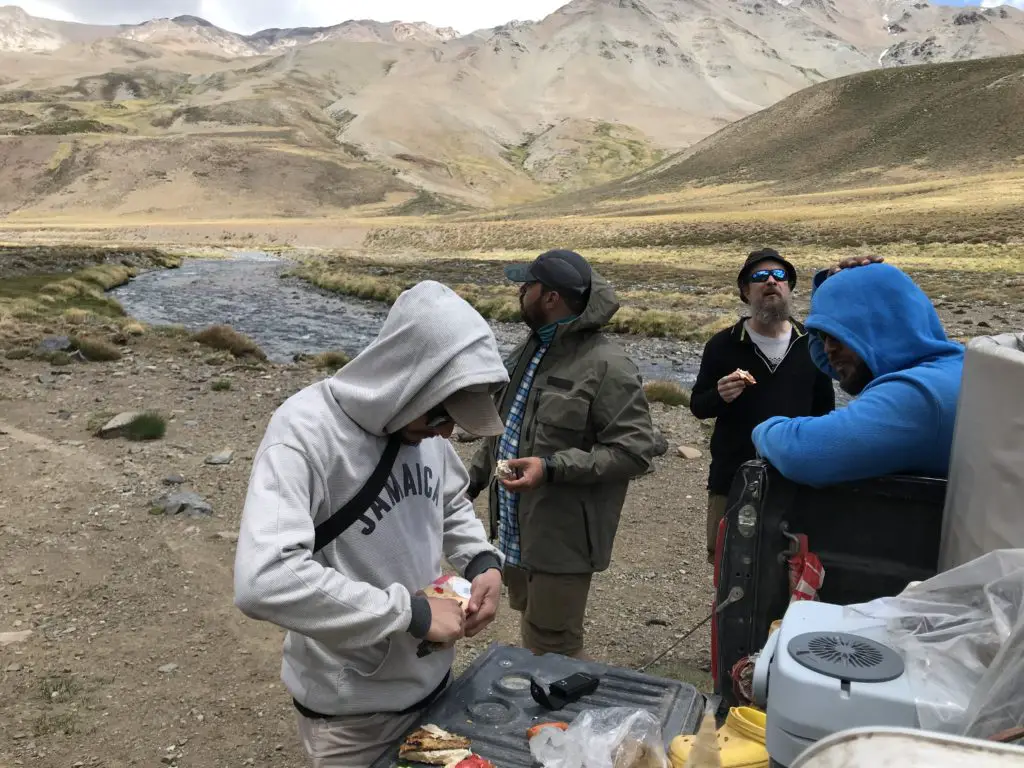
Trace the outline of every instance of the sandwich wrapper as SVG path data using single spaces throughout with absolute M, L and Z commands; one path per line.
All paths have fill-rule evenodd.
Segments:
M 467 610 L 471 596 L 471 583 L 466 579 L 453 575 L 443 575 L 422 589 L 421 593 L 430 598 L 438 598 L 453 599 L 459 603 L 464 612 Z M 432 642 L 425 640 L 420 643 L 418 650 L 418 656 L 422 657 L 438 650 L 445 648 L 445 644 Z

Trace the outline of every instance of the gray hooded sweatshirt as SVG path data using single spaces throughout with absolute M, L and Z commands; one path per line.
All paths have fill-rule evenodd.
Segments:
M 286 628 L 281 678 L 293 697 L 306 708 L 331 716 L 400 711 L 419 702 L 439 686 L 454 660 L 453 648 L 417 658 L 418 639 L 409 632 L 414 614 L 413 595 L 441 575 L 442 556 L 464 575 L 469 564 L 482 553 L 500 554 L 491 546 L 466 494 L 469 476 L 449 441 L 439 437 L 401 447 L 388 483 L 365 515 L 314 556 L 314 529 L 360 490 L 383 454 L 388 437 L 459 390 L 475 386 L 492 393 L 509 380 L 491 330 L 479 313 L 447 287 L 428 280 L 400 295 L 375 341 L 332 377 L 309 386 L 289 398 L 274 413 L 254 459 L 241 522 L 234 572 L 235 605 L 248 616 Z

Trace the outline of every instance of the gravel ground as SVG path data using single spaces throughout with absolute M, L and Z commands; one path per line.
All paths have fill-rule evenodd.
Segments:
M 303 364 L 244 367 L 229 362 L 209 363 L 209 352 L 152 334 L 133 340 L 121 362 L 54 367 L 34 360 L 0 362 L 0 765 L 81 766 L 219 766 L 303 764 L 289 698 L 278 680 L 282 631 L 244 617 L 231 603 L 234 542 L 252 457 L 273 409 L 290 394 L 324 375 Z M 707 469 L 706 431 L 683 409 L 655 405 L 655 421 L 669 439 L 669 453 L 657 460 L 655 471 L 632 484 L 610 569 L 596 577 L 588 613 L 588 651 L 600 661 L 630 667 L 641 666 L 708 614 L 712 573 L 704 558 L 704 485 Z M 174 415 L 163 440 L 146 443 L 94 439 L 88 425 L 101 415 L 152 408 Z M 706 626 L 649 671 L 708 686 L 709 640 Z M 169 489 L 164 480 L 175 473 L 214 507 L 212 517 L 154 516 L 151 501 Z M 518 643 L 517 617 L 505 605 L 491 629 L 460 647 L 460 669 L 491 642 Z M 211 467 L 204 459 L 225 448 L 235 451 L 230 464 Z M 677 445 L 697 446 L 705 457 L 689 461 L 676 455 Z M 213 381 L 230 379 L 230 390 L 212 391 Z M 474 445 L 459 444 L 459 451 L 467 460 Z

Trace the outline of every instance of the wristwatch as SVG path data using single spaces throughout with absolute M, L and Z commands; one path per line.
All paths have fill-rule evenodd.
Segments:
M 545 481 L 549 483 L 554 481 L 555 466 L 553 458 L 554 457 L 548 456 L 543 459 L 545 471 Z

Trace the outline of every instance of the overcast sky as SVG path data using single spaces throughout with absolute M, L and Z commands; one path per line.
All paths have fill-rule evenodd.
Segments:
M 568 2 L 567 0 L 403 0 L 14 0 L 29 14 L 45 18 L 108 24 L 141 22 L 153 18 L 189 14 L 201 17 L 220 27 L 247 34 L 270 27 L 327 26 L 351 19 L 373 19 L 381 21 L 425 21 L 438 26 L 452 26 L 464 34 L 481 28 L 497 26 L 513 19 L 530 20 L 542 18 Z
M 374 19 L 380 21 L 425 21 L 438 26 L 451 26 L 463 33 L 486 27 L 493 27 L 511 20 L 535 20 L 543 17 L 565 4 L 567 0 L 84 0 L 17 0 L 16 4 L 33 15 L 45 18 L 106 24 L 137 23 L 153 18 L 192 14 L 203 18 L 218 26 L 243 33 L 250 33 L 269 27 L 326 26 L 350 19 Z M 982 6 L 1013 5 L 1024 8 L 1024 0 L 981 0 Z M 948 5 L 978 5 L 977 0 L 944 0 Z

